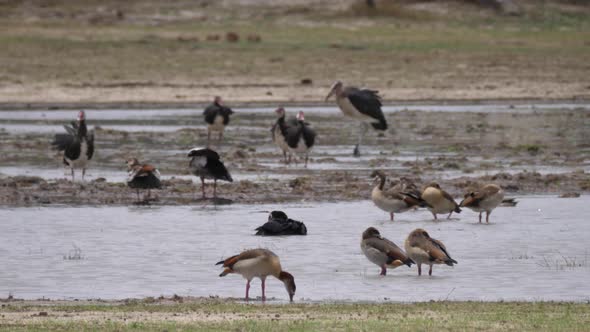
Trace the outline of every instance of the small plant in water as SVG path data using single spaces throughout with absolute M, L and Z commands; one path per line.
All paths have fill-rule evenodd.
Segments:
M 81 248 L 80 248 L 74 244 L 73 245 L 72 243 L 73 249 L 68 252 L 68 254 L 63 256 L 63 259 L 66 260 L 79 260 L 83 259 L 82 252 Z
M 542 257 L 544 261 L 540 262 L 536 262 L 539 266 L 551 269 L 560 270 L 571 269 L 583 267 L 588 267 L 588 253 L 586 252 L 583 260 L 580 260 L 576 257 L 567 257 L 559 253 L 560 257 L 553 259 L 549 259 L 545 256 Z

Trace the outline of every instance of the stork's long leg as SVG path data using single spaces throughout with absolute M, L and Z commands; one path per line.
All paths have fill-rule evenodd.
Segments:
M 82 171 L 82 181 L 84 181 L 85 174 L 86 170 L 86 168 L 83 168 Z
M 207 133 L 207 146 L 205 147 L 209 148 L 210 146 L 210 142 L 211 132 L 210 128 L 208 128 Z
M 356 145 L 353 151 L 353 155 L 356 157 L 359 157 L 360 155 L 360 147 L 362 143 L 363 138 L 366 133 L 368 129 L 368 125 L 364 122 L 363 121 L 360 125 L 359 132 L 358 140 Z
M 216 195 L 216 187 L 217 179 L 215 179 L 214 182 L 214 198 L 218 197 Z
M 71 170 L 72 182 L 74 181 L 74 169 L 72 166 Z
M 202 187 L 201 186 L 202 190 L 202 198 L 206 198 L 205 189 L 205 184 L 204 177 L 201 177 Z
M 262 278 L 261 280 L 262 296 L 262 301 L 264 302 L 266 300 L 265 291 L 265 278 Z

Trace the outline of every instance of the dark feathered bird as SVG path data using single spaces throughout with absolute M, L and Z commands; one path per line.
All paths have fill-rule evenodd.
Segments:
M 381 109 L 382 105 L 380 96 L 378 95 L 378 91 L 366 89 L 360 89 L 352 86 L 344 87 L 342 81 L 336 81 L 333 85 L 325 100 L 327 100 L 333 95 L 335 95 L 337 104 L 343 113 L 345 115 L 362 122 L 357 143 L 354 150 L 354 155 L 359 156 L 360 152 L 359 148 L 362 142 L 362 139 L 367 130 L 367 122 L 371 123 L 372 127 L 377 130 L 385 131 L 388 127 L 387 122 Z
M 148 189 L 147 197 L 144 197 L 144 201 L 150 198 L 151 189 L 161 189 L 160 175 L 159 171 L 153 166 L 148 164 L 142 164 L 135 158 L 131 158 L 127 160 L 128 172 L 127 185 L 131 188 L 136 189 L 137 195 L 137 200 L 140 201 L 139 196 L 139 189 Z
M 276 111 L 279 116 L 271 131 L 272 133 L 273 139 L 283 151 L 286 163 L 289 163 L 291 158 L 291 153 L 304 154 L 305 158 L 305 167 L 307 167 L 309 152 L 315 144 L 316 133 L 307 122 L 305 122 L 304 114 L 301 110 L 298 114 L 296 118 L 290 118 L 285 121 L 285 110 L 279 107 Z M 287 160 L 287 153 L 289 153 L 289 160 Z
M 263 225 L 255 229 L 257 230 L 256 235 L 270 236 L 289 235 L 307 235 L 307 230 L 306 226 L 302 222 L 291 219 L 289 219 L 285 213 L 281 211 L 272 211 L 268 217 L 268 221 Z
M 64 134 L 56 134 L 54 140 L 51 144 L 56 150 L 64 152 L 63 163 L 67 166 L 71 168 L 72 182 L 74 179 L 74 168 L 82 168 L 82 179 L 84 179 L 86 169 L 89 160 L 91 160 L 94 152 L 94 131 L 88 131 L 85 121 L 85 111 L 79 111 L 77 122 L 72 122 L 70 127 L 66 125 L 64 127 L 68 133 Z
M 229 124 L 230 120 L 230 115 L 234 113 L 232 109 L 224 105 L 220 96 L 216 96 L 212 104 L 211 104 L 205 109 L 203 113 L 204 119 L 207 124 L 207 148 L 210 144 L 211 131 L 215 131 L 219 133 L 219 141 L 223 140 L 223 135 L 225 127 Z
M 271 129 L 271 136 L 274 143 L 280 148 L 283 153 L 284 160 L 285 164 L 289 164 L 291 160 L 291 154 L 289 146 L 286 141 L 284 133 L 287 126 L 293 125 L 298 122 L 296 118 L 292 117 L 286 120 L 286 113 L 283 107 L 278 107 L 275 111 L 278 117 L 275 123 Z
M 233 182 L 233 179 L 220 159 L 218 153 L 208 148 L 195 148 L 189 151 L 188 157 L 191 157 L 189 168 L 192 173 L 201 179 L 202 185 L 202 197 L 206 199 L 205 190 L 205 179 L 214 179 L 214 197 L 216 197 L 216 184 L 217 180 L 221 180 L 231 182 Z

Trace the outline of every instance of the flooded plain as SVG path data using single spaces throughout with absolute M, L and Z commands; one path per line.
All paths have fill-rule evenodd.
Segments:
M 218 276 L 222 269 L 214 263 L 247 248 L 264 247 L 271 249 L 281 257 L 283 268 L 295 276 L 297 284 L 296 301 L 388 301 L 469 300 L 499 301 L 504 300 L 545 300 L 590 301 L 590 255 L 587 243 L 590 196 L 584 195 L 575 199 L 562 199 L 544 196 L 519 196 L 517 207 L 501 207 L 495 210 L 490 225 L 477 223 L 477 214 L 467 210 L 449 220 L 434 222 L 426 210 L 397 214 L 395 222 L 389 222 L 387 214 L 373 206 L 373 202 L 243 205 L 222 206 L 106 207 L 52 207 L 4 208 L 0 217 L 0 233 L 4 235 L 0 247 L 0 295 L 21 298 L 81 299 L 90 298 L 115 299 L 155 296 L 212 296 L 244 298 L 245 280 L 238 275 Z M 379 268 L 365 259 L 359 248 L 360 234 L 369 226 L 377 227 L 383 235 L 400 245 L 411 230 L 421 227 L 445 243 L 452 257 L 459 262 L 455 267 L 435 266 L 433 276 L 417 276 L 416 266 L 390 270 L 386 277 L 378 276 Z M 268 211 L 282 208 L 290 217 L 306 222 L 309 236 L 277 237 L 254 237 L 254 229 L 265 221 Z M 269 279 L 266 293 L 280 303 L 288 298 L 279 280 Z M 260 296 L 260 285 L 257 279 L 250 290 L 253 296 Z

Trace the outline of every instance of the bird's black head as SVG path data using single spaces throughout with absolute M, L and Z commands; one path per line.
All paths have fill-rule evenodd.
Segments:
M 269 221 L 275 219 L 285 221 L 289 218 L 288 217 L 283 211 L 272 211 L 269 215 L 268 219 Z
M 219 106 L 223 105 L 222 98 L 219 96 L 215 96 L 214 99 L 213 103 Z

